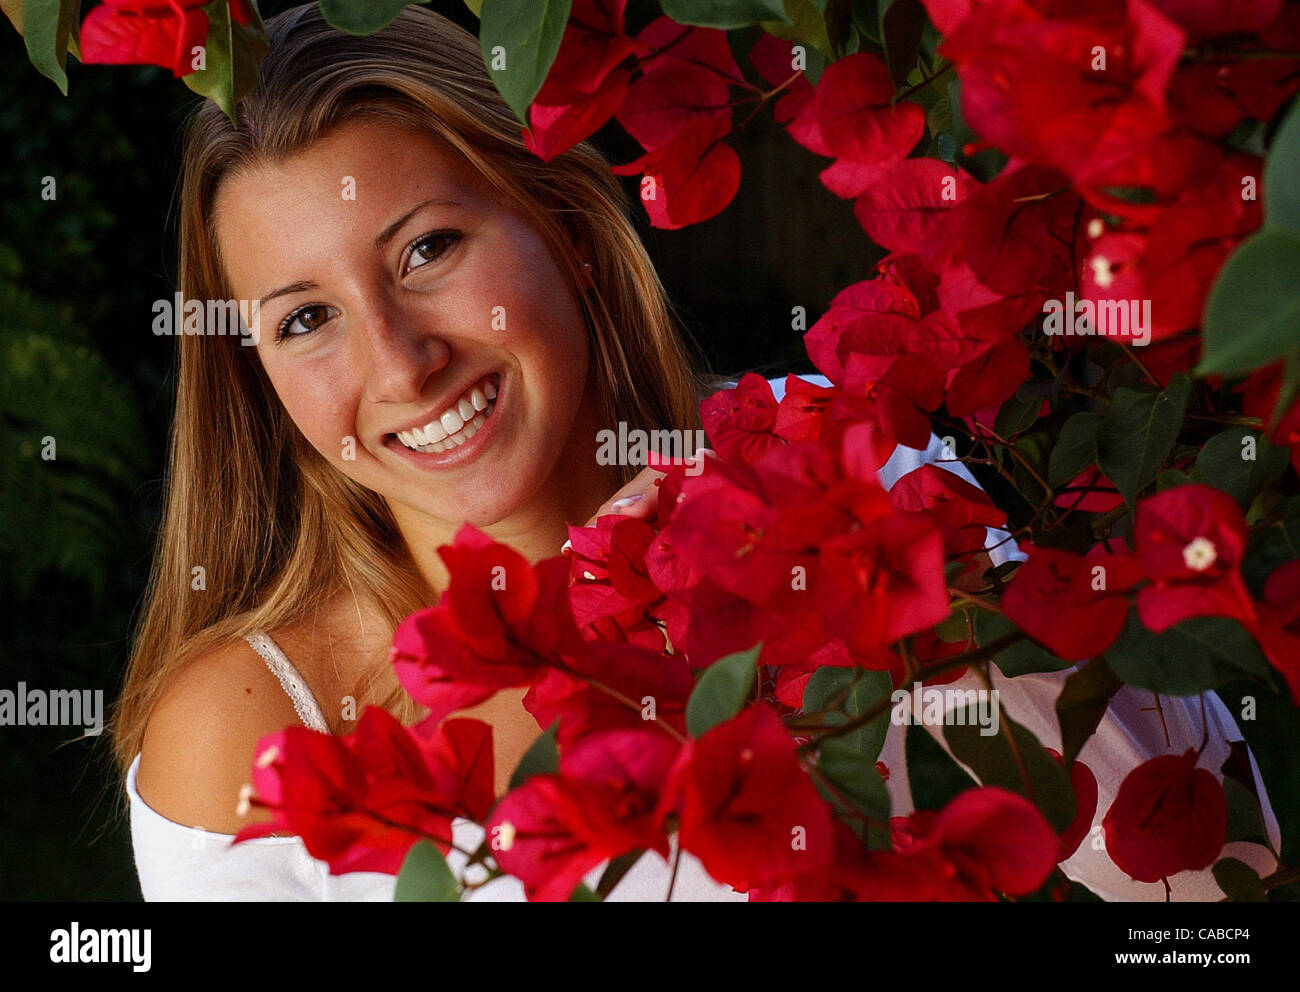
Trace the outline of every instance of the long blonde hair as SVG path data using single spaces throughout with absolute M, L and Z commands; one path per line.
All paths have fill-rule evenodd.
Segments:
M 260 161 L 280 161 L 311 144 L 339 123 L 362 116 L 404 123 L 439 138 L 524 213 L 549 243 L 584 310 L 604 423 L 651 429 L 697 430 L 699 398 L 710 383 L 678 329 L 661 283 L 628 217 L 626 196 L 599 154 L 584 143 L 546 164 L 524 148 L 519 121 L 495 91 L 474 36 L 424 7 L 407 7 L 390 26 L 370 37 L 353 37 L 328 27 L 313 4 L 285 12 L 267 23 L 272 45 L 257 86 L 239 105 L 237 126 L 206 99 L 190 117 L 184 151 L 179 214 L 179 288 L 185 300 L 231 299 L 215 239 L 212 208 L 219 183 L 233 170 Z M 383 499 L 340 473 L 309 445 L 285 413 L 251 348 L 241 348 L 236 337 L 179 335 L 176 410 L 171 434 L 163 523 L 125 681 L 110 727 L 115 764 L 124 776 L 139 749 L 151 711 L 174 674 L 203 650 L 254 631 L 300 620 L 345 588 L 378 607 L 392 627 L 431 599 Z M 581 293 L 577 244 L 585 244 L 593 263 L 594 289 Z M 414 718 L 415 704 L 400 691 L 383 704 L 401 718 Z M 205 569 L 205 590 L 192 591 L 192 569 Z

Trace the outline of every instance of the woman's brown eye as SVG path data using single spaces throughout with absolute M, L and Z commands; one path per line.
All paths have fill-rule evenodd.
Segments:
M 459 239 L 460 235 L 454 232 L 440 232 L 425 236 L 415 243 L 407 266 L 408 270 L 419 267 L 440 257 Z
M 300 312 L 299 319 L 303 327 L 307 330 L 315 330 L 326 320 L 325 308 L 321 307 L 310 307 Z
M 309 305 L 295 311 L 286 318 L 280 326 L 276 339 L 278 342 L 289 336 L 301 336 L 315 331 L 331 318 L 333 308 L 322 305 Z

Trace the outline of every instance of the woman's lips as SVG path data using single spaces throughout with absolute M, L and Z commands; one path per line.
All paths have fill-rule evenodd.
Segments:
M 386 447 L 421 467 L 450 467 L 466 463 L 488 444 L 495 435 L 502 416 L 497 409 L 501 406 L 506 384 L 501 373 L 491 373 L 476 382 L 436 419 L 429 422 L 425 428 L 388 435 L 384 442 Z M 415 442 L 414 446 L 404 442 Z

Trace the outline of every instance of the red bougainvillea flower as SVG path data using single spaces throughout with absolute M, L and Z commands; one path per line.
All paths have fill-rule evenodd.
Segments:
M 1282 382 L 1284 362 L 1275 362 L 1256 371 L 1241 384 L 1243 412 L 1248 415 L 1258 417 L 1266 423 L 1270 423 L 1276 406 Z M 1300 400 L 1296 400 L 1278 419 L 1277 425 L 1268 435 L 1270 441 L 1290 448 L 1290 461 L 1300 474 Z
M 149 64 L 171 69 L 178 79 L 193 72 L 194 47 L 205 45 L 209 27 L 208 17 L 201 9 L 206 0 L 106 0 L 103 4 L 92 9 L 81 25 L 79 38 L 82 61 L 88 64 Z M 232 4 L 232 12 L 240 23 L 248 23 L 248 14 L 240 0 Z
M 1085 836 L 1089 835 L 1098 804 L 1098 784 L 1095 776 L 1089 767 L 1077 759 L 1070 765 L 1069 774 L 1076 801 L 1076 813 L 1071 823 L 1059 836 L 1060 844 L 1057 857 L 1058 863 L 1072 857 Z M 1059 764 L 1062 760 L 1061 754 L 1053 748 L 1046 749 Z
M 862 842 L 850 827 L 841 820 L 833 819 L 832 826 L 833 859 L 803 872 L 787 883 L 773 887 L 750 887 L 749 902 L 848 902 L 871 901 L 878 898 L 874 875 L 869 869 L 868 853 Z M 887 768 L 881 776 L 888 779 Z
M 575 0 L 555 61 L 529 110 L 529 126 L 525 131 L 525 142 L 534 153 L 548 162 L 594 133 L 622 107 L 627 97 L 632 71 L 621 65 L 637 50 L 637 44 L 623 33 L 626 0 Z
M 410 615 L 396 630 L 390 655 L 404 688 L 438 720 L 456 710 L 483 701 L 503 687 L 531 685 L 544 677 L 548 669 L 564 659 L 579 657 L 585 649 L 568 604 L 569 562 L 561 556 L 531 565 L 514 550 L 495 542 L 469 524 L 457 533 L 454 544 L 438 549 L 451 574 L 449 585 L 438 605 Z
M 894 102 L 895 88 L 883 61 L 875 54 L 855 53 L 837 60 L 826 69 L 816 87 L 816 115 L 826 149 L 836 158 L 878 165 L 901 161 L 919 140 L 925 129 L 925 113 L 920 105 L 907 101 Z
M 831 860 L 831 813 L 799 761 L 794 744 L 779 717 L 765 706 L 754 706 L 683 746 L 665 787 L 665 802 L 679 814 L 681 848 L 696 855 L 712 877 L 742 892 L 753 886 L 776 886 Z
M 654 529 L 644 520 L 609 513 L 598 519 L 595 528 L 569 527 L 574 584 L 569 591 L 574 618 L 586 638 L 593 640 L 624 641 L 661 652 L 666 646 L 664 631 L 655 615 L 666 598 L 646 574 L 645 555 L 655 537 Z
M 972 177 L 958 168 L 936 159 L 921 158 L 902 161 L 861 188 L 847 179 L 847 172 L 830 170 L 822 178 L 840 196 L 856 196 L 854 214 L 873 242 L 892 251 L 914 252 L 940 229 L 946 213 L 955 207 L 978 185 Z
M 1285 677 L 1296 702 L 1300 706 L 1300 561 L 1290 561 L 1274 569 L 1265 582 L 1263 601 L 1259 606 L 1259 622 L 1251 629 L 1268 659 Z
M 1141 501 L 1137 510 L 1136 551 L 1150 584 L 1138 592 L 1137 604 L 1140 618 L 1155 633 L 1194 616 L 1227 616 L 1249 624 L 1255 620 L 1255 611 L 1239 569 L 1248 537 L 1243 514 L 1235 499 L 1220 490 L 1196 483 L 1172 488 Z
M 590 641 L 581 656 L 573 659 L 573 670 L 552 669 L 527 692 L 522 703 L 543 728 L 558 720 L 557 743 L 562 750 L 580 738 L 597 731 L 645 725 L 647 697 L 653 700 L 654 718 L 684 734 L 684 708 L 695 683 L 692 670 L 680 655 L 670 655 L 624 643 Z
M 611 169 L 617 175 L 633 175 L 644 173 L 640 197 L 653 226 L 664 229 L 676 229 L 712 218 L 722 211 L 732 200 L 739 188 L 741 168 L 737 154 L 724 140 L 732 128 L 729 119 L 705 116 L 695 118 L 680 128 L 666 145 L 650 152 L 633 162 Z
M 892 820 L 895 851 L 873 852 L 869 863 L 878 898 L 894 901 L 995 901 L 998 893 L 1024 896 L 1040 887 L 1056 864 L 1059 842 L 1049 824 L 1028 800 L 998 787 L 981 787 L 958 794 L 941 812 L 920 811 Z
M 476 720 L 454 719 L 437 726 L 429 719 L 409 730 L 380 708 L 367 707 L 354 733 L 341 738 L 295 726 L 261 739 L 251 775 L 258 804 L 272 810 L 272 819 L 246 827 L 238 833 L 235 843 L 281 831 L 298 834 L 313 857 L 327 861 L 333 874 L 355 871 L 397 872 L 410 846 L 421 838 L 431 839 L 445 855 L 450 849 L 453 819 L 461 816 L 476 820 L 486 817 L 494 802 L 492 733 L 488 725 Z
M 949 597 L 945 586 L 934 577 L 942 574 L 944 559 L 942 534 L 927 513 L 881 515 L 851 533 L 831 537 L 823 545 L 819 588 L 824 627 L 844 642 L 852 653 L 864 656 L 909 633 L 931 627 L 949 613 Z
M 1142 763 L 1127 775 L 1103 821 L 1106 850 L 1116 865 L 1137 881 L 1154 882 L 1186 870 L 1200 870 L 1212 864 L 1223 848 L 1226 836 L 1227 810 L 1222 785 L 1211 772 L 1196 767 L 1197 753 L 1189 748 L 1184 754 L 1161 756 Z
M 1119 186 L 1133 180 L 1131 169 L 1169 125 L 1163 95 L 1184 48 L 1184 35 L 1177 25 L 1143 0 L 1106 0 L 1071 9 L 1043 0 L 998 0 L 969 7 L 969 15 L 953 25 L 939 51 L 957 64 L 962 86 L 962 113 L 973 129 L 990 143 L 1016 157 L 1062 169 L 1077 182 L 1103 182 Z
M 679 746 L 663 732 L 650 728 L 611 731 L 590 737 L 563 754 L 557 774 L 536 775 L 501 799 L 488 825 L 488 835 L 495 859 L 503 870 L 523 880 L 530 901 L 565 901 L 587 872 L 605 860 L 638 848 L 653 849 L 666 858 L 669 852 L 659 800 L 664 782 Z
M 984 549 L 987 537 L 986 527 L 1003 527 L 1006 523 L 1006 514 L 996 507 L 986 492 L 952 472 L 932 464 L 926 464 L 899 478 L 889 492 L 892 503 L 898 509 L 911 512 L 928 511 L 940 527 L 948 557 L 970 554 Z
M 785 90 L 773 109 L 773 116 L 777 123 L 784 125 L 794 140 L 814 153 L 827 156 L 832 155 L 824 142 L 816 115 L 815 88 L 803 77 L 794 54 L 793 44 L 764 33 L 751 51 L 750 61 L 765 81 L 774 87 L 785 86 Z M 797 73 L 798 77 L 791 81 L 791 77 Z
M 1168 197 L 1155 207 L 1131 205 L 1089 192 L 1089 198 L 1108 212 L 1134 215 L 1112 228 L 1095 218 L 1088 226 L 1097 235 L 1083 255 L 1079 295 L 1095 304 L 1150 300 L 1149 332 L 1156 341 L 1200 325 L 1205 299 L 1223 262 L 1240 241 L 1259 226 L 1262 218 L 1260 202 L 1242 198 L 1241 183 L 1248 176 L 1260 182 L 1263 162 L 1256 157 L 1242 154 L 1226 155 L 1211 145 L 1198 156 L 1198 173 L 1174 196 Z
M 701 120 L 714 120 L 728 125 L 721 133 L 729 132 L 732 113 L 728 102 L 732 85 L 747 85 L 732 55 L 725 31 L 682 26 L 662 16 L 651 22 L 636 39 L 642 58 L 639 77 L 631 85 L 626 102 L 617 115 L 617 121 L 645 148 L 652 151 L 665 148 L 686 125 Z
M 1002 606 L 1007 616 L 1026 633 L 1064 660 L 1082 660 L 1092 658 L 1108 649 L 1123 629 L 1129 606 L 1128 595 L 1142 577 L 1141 565 L 1133 556 L 1106 553 L 1100 544 L 1086 557 L 1061 550 L 1021 545 L 1030 557 L 1019 568 L 1003 593 Z

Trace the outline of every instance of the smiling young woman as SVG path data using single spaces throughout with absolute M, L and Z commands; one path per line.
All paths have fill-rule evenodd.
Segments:
M 299 720 L 345 733 L 366 705 L 381 705 L 409 722 L 420 714 L 396 681 L 387 657 L 393 629 L 403 617 L 435 600 L 447 577 L 437 551 L 467 521 L 535 560 L 556 554 L 570 524 L 584 523 L 628 493 L 653 493 L 652 472 L 598 463 L 598 429 L 622 421 L 634 428 L 695 430 L 705 386 L 674 324 L 664 291 L 627 214 L 626 198 L 602 157 L 583 146 L 545 164 L 523 146 L 518 121 L 494 90 L 473 37 L 427 9 L 409 8 L 385 31 L 363 39 L 326 26 L 313 4 L 276 17 L 258 88 L 240 103 L 238 126 L 206 101 L 191 120 L 184 157 L 180 213 L 180 291 L 186 299 L 259 300 L 256 349 L 226 337 L 181 336 L 165 512 L 151 583 L 112 732 L 115 757 L 130 789 L 138 864 L 147 897 L 209 892 L 194 866 L 157 860 L 140 834 L 167 822 L 222 848 L 250 820 L 235 813 L 258 738 Z M 494 725 L 499 790 L 539 729 L 512 692 L 471 711 Z M 648 516 L 655 501 L 647 497 L 623 512 Z

